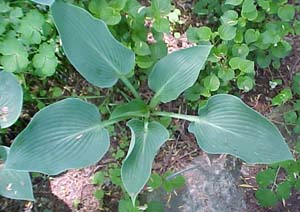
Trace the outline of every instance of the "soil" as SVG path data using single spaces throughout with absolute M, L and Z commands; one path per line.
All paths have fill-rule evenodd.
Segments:
M 33 185 L 36 202 L 19 201 L 6 199 L 0 197 L 0 211 L 7 212 L 27 211 L 42 212 L 94 211 L 117 211 L 118 201 L 120 197 L 119 189 L 109 184 L 104 188 L 111 194 L 104 200 L 107 207 L 103 209 L 93 194 L 97 187 L 91 184 L 91 176 L 97 171 L 103 169 L 113 158 L 108 154 L 103 160 L 93 166 L 78 170 L 69 171 L 54 177 L 42 176 L 33 178 Z M 241 98 L 250 106 L 264 115 L 271 113 L 273 109 L 270 103 L 270 99 L 283 87 L 289 86 L 293 74 L 300 70 L 300 64 L 299 45 L 300 37 L 288 37 L 287 40 L 293 44 L 293 50 L 291 55 L 283 60 L 283 65 L 279 71 L 275 71 L 268 69 L 261 70 L 257 68 L 256 77 L 256 87 L 251 92 L 245 93 L 240 93 Z M 153 166 L 153 170 L 159 173 L 163 173 L 168 170 L 179 170 L 201 153 L 196 143 L 195 139 L 187 130 L 188 122 L 177 120 L 173 120 L 174 131 L 173 138 L 164 144 L 156 158 Z M 255 181 L 255 176 L 258 171 L 265 167 L 260 165 L 251 166 L 244 164 L 241 171 L 241 184 L 244 189 L 246 197 L 248 211 L 258 211 L 262 212 L 281 211 L 300 211 L 300 196 L 299 192 L 293 191 L 291 198 L 284 203 L 280 203 L 273 209 L 263 208 L 258 205 L 254 196 L 257 185 Z M 29 85 L 33 91 L 40 85 L 47 89 L 53 86 L 60 86 L 64 91 L 64 97 L 71 94 L 82 95 L 90 95 L 88 88 L 93 88 L 94 91 L 100 91 L 103 97 L 111 95 L 112 90 L 106 89 L 99 89 L 89 85 L 70 65 L 68 70 L 59 70 L 57 75 L 49 80 L 46 85 L 41 85 L 41 82 L 32 82 L 33 85 Z M 177 0 L 175 3 L 177 7 L 183 11 L 183 17 L 186 21 L 187 25 L 179 27 L 179 31 L 184 32 L 188 24 L 192 23 L 198 26 L 197 20 L 189 13 L 193 1 L 183 1 Z M 192 114 L 196 112 L 190 110 L 184 98 L 181 97 L 177 100 L 165 105 L 164 110 Z M 165 38 L 170 52 L 179 48 L 185 48 L 193 44 L 188 43 L 185 35 L 183 34 L 178 40 L 171 35 L 166 35 Z M 38 109 L 33 105 L 27 105 L 24 109 L 21 118 L 21 123 L 25 126 L 29 121 L 32 116 Z M 8 145 L 11 143 L 20 127 L 16 128 L 10 128 L 2 141 Z M 283 79 L 283 85 L 275 89 L 271 90 L 267 82 L 273 79 Z M 145 99 L 149 98 L 152 94 L 143 82 L 140 89 L 143 93 Z M 90 100 L 99 105 L 104 102 L 104 98 Z M 122 96 L 113 96 L 114 101 L 121 101 Z M 117 138 L 112 138 L 112 146 L 117 145 Z M 50 99 L 47 103 L 51 103 Z

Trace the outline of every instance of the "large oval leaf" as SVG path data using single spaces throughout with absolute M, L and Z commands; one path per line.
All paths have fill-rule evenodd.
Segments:
M 193 85 L 197 79 L 201 69 L 204 65 L 209 53 L 212 46 L 208 45 L 202 45 L 200 46 L 196 46 L 181 50 L 176 51 L 168 55 L 160 60 L 154 67 L 149 77 L 149 87 L 156 92 L 154 99 L 156 98 L 165 103 L 178 98 L 179 95 L 185 90 Z
M 1 195 L 8 198 L 16 199 L 33 201 L 34 199 L 33 195 L 32 186 L 29 174 L 28 172 L 12 170 L 9 170 L 5 168 L 5 164 L 0 164 L 0 195 Z M 0 146 L 0 160 L 1 160 L 5 161 L 9 152 L 9 148 L 2 146 Z
M 23 100 L 23 93 L 22 88 L 13 74 L 4 71 L 0 71 L 0 128 L 6 128 L 10 126 L 15 123 L 19 116 L 21 112 Z
M 157 122 L 144 122 L 140 120 L 132 120 L 128 122 L 128 126 L 130 127 L 132 135 L 130 146 L 126 157 L 123 163 L 121 171 L 122 180 L 125 188 L 131 197 L 134 204 L 136 198 L 138 194 L 146 184 L 151 174 L 152 164 L 156 154 L 159 149 L 164 142 L 169 138 L 169 134 L 166 128 Z
M 194 134 L 200 147 L 206 152 L 216 154 L 230 154 L 240 158 L 249 163 L 264 163 L 268 164 L 286 160 L 292 160 L 293 157 L 279 130 L 269 121 L 263 116 L 246 105 L 237 97 L 230 95 L 220 94 L 210 98 L 205 106 L 199 110 L 199 117 L 195 117 L 188 130 Z
M 109 148 L 109 136 L 107 130 L 101 125 L 100 116 L 97 108 L 93 105 L 77 99 L 70 98 L 53 104 L 45 108 L 36 114 L 25 130 L 19 134 L 13 143 L 6 164 L 7 168 L 36 172 L 40 172 L 52 175 L 57 174 L 68 169 L 84 167 L 95 163 L 102 158 Z
M 112 36 L 105 23 L 101 20 L 93 18 L 87 11 L 79 7 L 64 3 L 60 0 L 57 0 L 52 4 L 51 9 L 55 23 L 60 35 L 65 53 L 70 61 L 86 80 L 93 84 L 100 87 L 111 87 L 116 83 L 118 79 L 127 74 L 134 68 L 135 58 L 134 53 L 129 49 L 125 47 L 121 44 Z

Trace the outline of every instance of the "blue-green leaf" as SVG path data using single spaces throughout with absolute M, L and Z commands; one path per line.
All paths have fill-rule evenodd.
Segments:
M 293 157 L 288 147 L 278 129 L 273 124 L 260 114 L 246 105 L 237 97 L 230 95 L 220 94 L 222 95 L 216 95 L 210 98 L 205 106 L 199 110 L 199 117 L 195 117 L 189 127 L 189 131 L 194 134 L 200 147 L 206 152 L 214 154 L 230 154 L 240 158 L 248 163 L 264 163 L 268 164 L 288 160 L 293 160 Z
M 86 80 L 95 85 L 101 87 L 112 87 L 117 82 L 119 78 L 123 77 L 129 73 L 134 68 L 135 58 L 134 52 L 125 47 L 113 37 L 106 25 L 103 21 L 95 18 L 85 10 L 79 7 L 64 3 L 60 0 L 58 0 L 52 4 L 51 9 L 55 23 L 60 35 L 65 53 L 72 64 Z
M 0 71 L 0 128 L 6 128 L 10 126 L 15 123 L 19 116 L 21 112 L 23 100 L 23 93 L 22 88 L 13 74 L 4 71 Z
M 197 79 L 199 74 L 205 63 L 209 53 L 212 46 L 208 45 L 201 45 L 185 49 L 176 51 L 168 55 L 160 60 L 154 67 L 149 77 L 149 87 L 156 92 L 155 97 L 154 97 L 165 103 L 177 99 L 180 94 L 195 83 Z
M 31 181 L 30 177 L 28 172 L 21 171 L 11 170 L 5 168 L 5 164 L 0 164 L 0 195 L 1 195 L 8 198 L 16 199 L 33 201 L 34 200 Z M 0 160 L 6 161 L 7 155 L 9 155 L 9 148 L 2 146 L 0 146 Z
M 150 177 L 151 173 L 152 165 L 156 154 L 163 143 L 169 138 L 169 134 L 166 128 L 157 122 L 144 122 L 140 120 L 132 120 L 128 122 L 128 126 L 130 127 L 132 135 L 130 146 L 126 157 L 123 163 L 121 172 L 122 180 L 126 190 L 132 198 L 133 204 L 138 194 L 142 189 L 145 185 Z
M 51 175 L 57 174 L 68 169 L 84 167 L 95 163 L 101 159 L 107 151 L 109 147 L 109 138 L 108 131 L 104 129 L 101 121 L 101 116 L 98 111 L 97 107 L 81 100 L 71 98 L 57 102 L 43 109 L 35 115 L 25 130 L 19 134 L 13 143 L 6 164 L 7 168 L 26 171 L 39 172 Z

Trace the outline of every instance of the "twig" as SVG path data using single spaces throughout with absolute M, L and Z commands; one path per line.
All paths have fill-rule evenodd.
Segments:
M 197 168 L 201 166 L 200 165 L 197 165 L 190 167 L 177 172 L 167 177 L 166 180 L 170 180 L 176 177 L 176 176 L 186 172 Z
M 277 179 L 280 169 L 280 167 L 278 167 L 275 177 L 273 183 L 271 190 L 273 191 L 274 188 L 276 184 Z

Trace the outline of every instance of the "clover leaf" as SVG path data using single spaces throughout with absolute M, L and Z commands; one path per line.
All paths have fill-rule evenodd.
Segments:
M 254 84 L 253 78 L 252 78 L 248 76 L 239 76 L 237 80 L 237 84 L 238 88 L 244 91 L 244 92 L 248 92 L 249 91 L 253 88 Z
M 21 38 L 23 39 L 25 43 L 32 44 L 40 44 L 42 40 L 41 32 L 43 24 L 45 23 L 45 19 L 44 19 L 43 15 L 36 10 L 31 10 L 33 11 L 28 12 L 26 16 L 21 20 L 20 26 L 18 30 L 21 34 Z
M 281 7 L 278 9 L 278 16 L 284 21 L 289 21 L 293 19 L 295 15 L 295 10 L 294 6 L 290 5 L 286 5 Z
M 190 27 L 187 31 L 187 36 L 189 41 L 197 43 L 201 41 L 209 41 L 212 35 L 212 32 L 210 28 L 208 27 L 205 26 L 197 28 L 195 27 Z
M 245 41 L 247 44 L 257 41 L 258 38 L 260 34 L 259 32 L 254 30 L 255 29 L 247 29 L 245 33 Z
M 34 56 L 33 59 L 33 65 L 36 69 L 36 74 L 42 77 L 50 76 L 53 75 L 56 69 L 58 62 L 58 60 L 56 56 L 55 55 L 55 47 L 45 43 L 42 44 L 41 44 L 39 49 L 39 53 Z
M 15 38 L 7 38 L 7 39 L 3 41 L 0 45 L 0 52 L 2 55 L 1 59 L 0 57 L 0 62 L 5 70 L 7 71 L 14 72 L 19 72 L 23 70 L 27 67 L 29 62 L 28 59 L 28 54 L 25 48 L 21 42 Z
M 118 24 L 121 20 L 121 16 L 119 10 L 120 10 L 125 6 L 125 2 L 123 1 L 112 1 L 110 5 L 107 1 L 102 1 L 92 0 L 89 4 L 89 10 L 97 17 L 102 19 L 106 24 L 110 25 L 114 25 Z
M 230 26 L 232 25 L 224 24 L 222 25 L 218 28 L 218 30 L 219 34 L 222 40 L 230 40 L 234 39 L 234 38 L 236 35 L 236 27 Z
M 216 91 L 218 90 L 220 86 L 220 82 L 218 77 L 214 74 L 212 74 L 204 78 L 204 85 L 208 90 L 212 91 Z
M 275 193 L 272 191 L 268 189 L 261 189 L 261 188 L 256 191 L 255 195 L 258 200 L 259 204 L 266 207 L 274 206 L 277 202 L 278 201 Z

